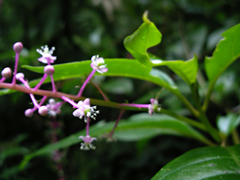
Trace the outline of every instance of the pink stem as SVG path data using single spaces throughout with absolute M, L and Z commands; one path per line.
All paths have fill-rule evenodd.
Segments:
M 36 108 L 40 108 L 40 107 L 35 98 L 33 94 L 29 93 L 31 94 L 29 94 L 31 99 L 33 103 Z M 25 78 L 19 78 L 19 79 L 26 87 L 30 89 L 30 87 L 28 83 L 26 83 L 28 82 L 23 79 Z
M 35 107 L 39 109 L 40 107 L 37 102 L 33 94 L 29 94 L 32 101 Z
M 0 79 L 0 83 L 4 82 L 6 79 L 7 78 L 3 77 Z
M 34 88 L 34 90 L 38 90 L 39 88 L 45 80 L 47 78 L 47 74 L 44 74 L 41 80 Z
M 115 124 L 111 132 L 110 131 L 109 137 L 112 137 L 113 134 L 115 129 L 117 126 L 121 118 L 123 113 L 124 113 L 125 110 L 121 110 L 121 111 Z
M 120 106 L 128 106 L 133 107 L 144 108 L 148 108 L 149 106 L 149 104 L 130 104 L 122 103 L 124 104 L 120 104 Z
M 82 95 L 82 93 L 87 84 L 90 80 L 96 71 L 94 68 L 88 77 L 85 81 L 80 89 L 79 94 L 78 92 L 77 97 L 81 97 Z
M 73 107 L 78 108 L 77 104 L 75 102 L 68 98 L 64 96 L 60 97 L 65 101 L 72 105 Z
M 65 103 L 65 101 L 61 101 L 63 102 L 57 103 L 58 104 L 54 107 L 57 108 L 61 106 Z
M 47 98 L 47 96 L 43 96 L 42 100 L 40 101 L 39 106 L 40 106 L 44 103 Z M 32 112 L 33 112 L 38 109 L 35 105 L 33 109 L 32 107 Z
M 51 79 L 53 92 L 56 92 L 56 89 L 53 77 L 53 75 L 50 76 Z
M 13 76 L 12 83 L 13 85 L 16 84 L 16 77 L 18 65 L 19 57 L 19 53 L 16 53 L 15 58 L 15 64 Z

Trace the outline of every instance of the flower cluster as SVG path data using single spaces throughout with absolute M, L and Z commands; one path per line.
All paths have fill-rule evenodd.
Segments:
M 78 136 L 82 141 L 80 149 L 84 150 L 95 149 L 95 148 L 92 144 L 93 141 L 98 140 L 94 137 L 91 137 L 89 133 L 89 127 L 91 119 L 95 120 L 97 115 L 99 111 L 96 106 L 91 106 L 89 98 L 83 98 L 82 95 L 83 91 L 95 73 L 97 72 L 101 74 L 106 73 L 108 69 L 103 58 L 96 55 L 92 56 L 90 65 L 92 69 L 91 72 L 82 85 L 77 95 L 76 96 L 65 94 L 58 92 L 55 85 L 54 78 L 55 68 L 50 64 L 54 63 L 57 57 L 52 55 L 56 47 L 49 48 L 47 45 L 40 48 L 42 49 L 37 49 L 37 52 L 42 56 L 37 60 L 47 65 L 44 68 L 44 73 L 42 78 L 38 84 L 33 88 L 29 85 L 27 80 L 25 79 L 24 74 L 17 71 L 18 67 L 19 55 L 23 48 L 22 42 L 16 42 L 13 46 L 15 53 L 15 65 L 13 73 L 9 67 L 4 68 L 1 73 L 2 77 L 0 80 L 0 85 L 7 85 L 4 87 L 13 88 L 20 86 L 16 84 L 16 80 L 20 81 L 25 87 L 24 93 L 26 91 L 29 95 L 33 104 L 33 107 L 26 110 L 24 114 L 28 117 L 32 117 L 36 109 L 40 115 L 44 116 L 49 115 L 53 119 L 55 119 L 56 115 L 61 113 L 61 106 L 65 103 L 72 105 L 75 109 L 72 113 L 74 117 L 83 118 L 86 125 L 86 136 Z M 120 104 L 120 107 L 126 106 L 130 106 L 140 108 L 144 108 L 148 109 L 149 114 L 151 115 L 155 112 L 159 112 L 161 108 L 159 107 L 157 99 L 150 99 L 150 104 Z M 41 100 L 37 101 L 34 95 L 39 93 L 39 89 L 48 76 L 51 80 L 52 90 L 42 96 Z M 122 110 L 112 130 L 106 138 L 113 139 L 112 135 L 121 117 L 125 110 Z M 97 85 L 95 85 L 106 101 L 109 101 L 105 95 Z M 13 75 L 12 82 L 10 83 L 5 83 L 4 81 Z M 52 97 L 57 97 L 63 100 L 60 102 L 56 102 Z M 81 101 L 76 102 L 68 97 L 74 97 L 73 99 Z M 48 98 L 49 98 L 47 105 L 43 105 Z

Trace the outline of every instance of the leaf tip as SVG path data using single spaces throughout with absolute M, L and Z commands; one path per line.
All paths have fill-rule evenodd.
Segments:
M 143 18 L 142 16 L 144 22 L 148 24 L 151 24 L 151 22 L 148 18 L 148 13 L 150 13 L 146 10 L 143 14 Z

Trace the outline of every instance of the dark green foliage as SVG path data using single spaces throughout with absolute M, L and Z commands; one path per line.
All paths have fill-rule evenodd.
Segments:
M 239 0 L 221 1 L 216 0 L 212 1 L 202 0 L 193 1 L 173 0 L 123 0 L 101 1 L 94 0 L 80 1 L 74 0 L 70 1 L 58 0 L 45 1 L 37 0 L 3 0 L 0 11 L 0 70 L 6 66 L 13 67 L 14 63 L 12 45 L 18 41 L 23 42 L 25 48 L 20 57 L 20 65 L 41 65 L 36 59 L 40 56 L 36 53 L 36 49 L 45 44 L 56 47 L 57 64 L 90 59 L 92 55 L 97 54 L 105 58 L 132 58 L 124 47 L 123 42 L 124 38 L 132 34 L 142 23 L 142 15 L 145 10 L 149 10 L 149 18 L 160 31 L 163 36 L 161 44 L 147 50 L 157 56 L 167 60 L 180 59 L 191 59 L 196 54 L 198 58 L 200 74 L 199 83 L 201 89 L 199 98 L 203 101 L 203 94 L 207 91 L 206 78 L 214 79 L 209 69 L 205 75 L 203 62 L 206 55 L 211 56 L 216 45 L 221 38 L 221 33 L 240 22 L 239 5 Z M 163 135 L 150 139 L 143 139 L 137 142 L 116 142 L 106 144 L 104 139 L 96 141 L 97 151 L 83 152 L 79 150 L 79 143 L 61 151 L 65 155 L 62 161 L 65 175 L 71 179 L 92 180 L 101 178 L 106 179 L 150 179 L 167 163 L 178 156 L 189 150 L 203 145 L 192 140 L 179 137 L 171 137 Z M 16 93 L 0 97 L 0 179 L 57 179 L 56 167 L 49 156 L 40 156 L 33 158 L 23 171 L 19 170 L 18 165 L 23 159 L 24 155 L 34 152 L 51 143 L 49 136 L 49 125 L 50 119 L 43 118 L 36 114 L 31 118 L 24 117 L 24 111 L 31 106 L 29 96 L 21 93 Z M 109 98 L 116 102 L 130 102 L 149 103 L 149 99 L 156 96 L 160 89 L 156 84 L 183 94 L 188 94 L 189 90 L 183 80 L 190 84 L 195 82 L 196 70 L 191 77 L 175 73 L 163 66 L 157 68 L 169 74 L 175 83 L 170 82 L 168 76 L 164 82 L 151 79 L 152 74 L 147 76 L 142 73 L 147 67 L 141 66 L 140 79 L 148 78 L 152 83 L 134 79 L 128 79 L 134 89 L 129 92 L 124 91 L 116 95 L 109 93 Z M 216 82 L 207 114 L 212 124 L 216 125 L 215 118 L 227 118 L 226 114 L 239 112 L 239 69 L 239 62 L 235 61 Z M 64 106 L 59 119 L 63 126 L 59 133 L 59 140 L 85 129 L 85 123 L 71 116 L 72 110 L 71 106 Z M 183 115 L 189 115 L 182 103 L 165 89 L 159 96 L 163 107 Z M 65 91 L 73 94 L 77 92 L 74 87 L 83 83 L 82 79 L 64 81 L 59 81 L 57 85 Z M 120 110 L 98 107 L 102 111 L 97 120 L 113 121 L 117 118 Z M 98 98 L 102 98 L 95 88 L 89 84 L 83 95 Z M 43 76 L 37 73 L 30 73 L 26 69 L 20 68 L 25 74 L 29 81 Z M 104 79 L 94 79 L 101 82 L 103 89 L 115 78 L 108 77 Z M 126 119 L 135 112 L 127 111 L 122 119 Z M 87 67 L 85 72 L 73 72 L 87 77 Z M 237 126 L 231 125 L 225 134 Z M 232 143 L 232 139 L 225 137 L 228 144 Z M 62 74 L 56 70 L 57 76 L 61 79 Z M 167 66 L 171 69 L 171 62 L 169 62 Z M 176 83 L 178 90 L 173 90 Z M 46 84 L 45 89 L 51 88 Z M 217 71 L 216 76 L 221 75 Z M 190 96 L 186 95 L 190 102 Z M 80 140 L 76 139 L 76 144 Z M 159 77 L 163 77 L 161 73 Z

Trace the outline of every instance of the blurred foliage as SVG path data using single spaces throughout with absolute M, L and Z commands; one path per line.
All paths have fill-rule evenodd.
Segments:
M 239 6 L 240 0 L 198 0 L 194 1 L 186 0 L 103 0 L 71 1 L 59 0 L 45 1 L 37 0 L 31 1 L 3 0 L 0 11 L 0 70 L 7 66 L 13 67 L 14 61 L 12 46 L 15 42 L 20 41 L 24 43 L 24 50 L 20 56 L 20 64 L 41 65 L 36 59 L 40 56 L 36 53 L 36 49 L 45 44 L 56 47 L 57 63 L 86 60 L 96 53 L 105 58 L 130 57 L 123 45 L 123 39 L 137 29 L 142 22 L 142 15 L 145 10 L 149 10 L 149 17 L 161 32 L 163 36 L 161 44 L 150 49 L 150 52 L 164 59 L 191 59 L 194 53 L 198 56 L 201 63 L 206 55 L 211 55 L 216 44 L 221 38 L 221 33 L 227 29 L 240 22 Z M 84 180 L 99 179 L 150 179 L 163 165 L 188 150 L 202 145 L 191 140 L 175 137 L 160 136 L 152 139 L 142 140 L 135 143 L 120 142 L 106 143 L 100 140 L 96 143 L 97 150 L 89 152 L 80 151 L 78 144 L 67 149 L 66 155 L 62 160 L 65 176 L 69 179 L 80 179 Z M 21 162 L 23 154 L 34 151 L 50 143 L 48 132 L 50 119 L 43 118 L 36 114 L 31 118 L 26 118 L 23 113 L 29 106 L 30 99 L 28 95 L 21 93 L 16 93 L 12 95 L 0 96 L 0 179 L 57 179 L 56 167 L 49 157 L 40 157 L 33 159 L 26 170 L 19 172 L 16 166 Z M 218 115 L 225 115 L 229 112 L 239 112 L 239 85 L 240 81 L 239 62 L 234 62 L 220 78 L 217 82 L 208 113 L 213 124 Z M 108 77 L 104 79 L 94 79 L 101 83 L 102 88 L 107 90 L 110 99 L 119 102 L 127 100 L 131 102 L 148 103 L 149 99 L 156 96 L 160 89 L 152 84 L 138 80 L 127 79 L 119 79 L 115 82 L 112 78 Z M 86 124 L 71 116 L 72 110 L 71 106 L 63 106 L 59 120 L 63 125 L 59 138 L 67 136 L 84 128 Z M 159 97 L 164 108 L 173 110 L 183 114 L 187 113 L 175 96 L 164 90 Z M 97 119 L 116 120 L 120 110 L 98 107 L 102 111 Z M 73 80 L 65 82 L 59 82 L 57 86 L 70 93 L 77 93 L 76 84 L 81 84 L 81 80 Z M 187 94 L 189 90 L 184 82 L 165 67 L 160 68 L 169 73 L 180 88 L 182 94 Z M 89 85 L 83 95 L 97 98 L 101 97 L 93 85 Z M 201 72 L 198 76 L 199 83 L 204 90 L 206 75 Z M 32 79 L 39 77 L 39 74 L 29 74 L 27 70 L 19 69 L 25 73 L 27 78 Z M 133 114 L 135 112 L 126 112 L 123 118 Z M 127 86 L 125 87 L 115 85 L 123 83 Z M 47 84 L 43 88 L 50 88 Z

